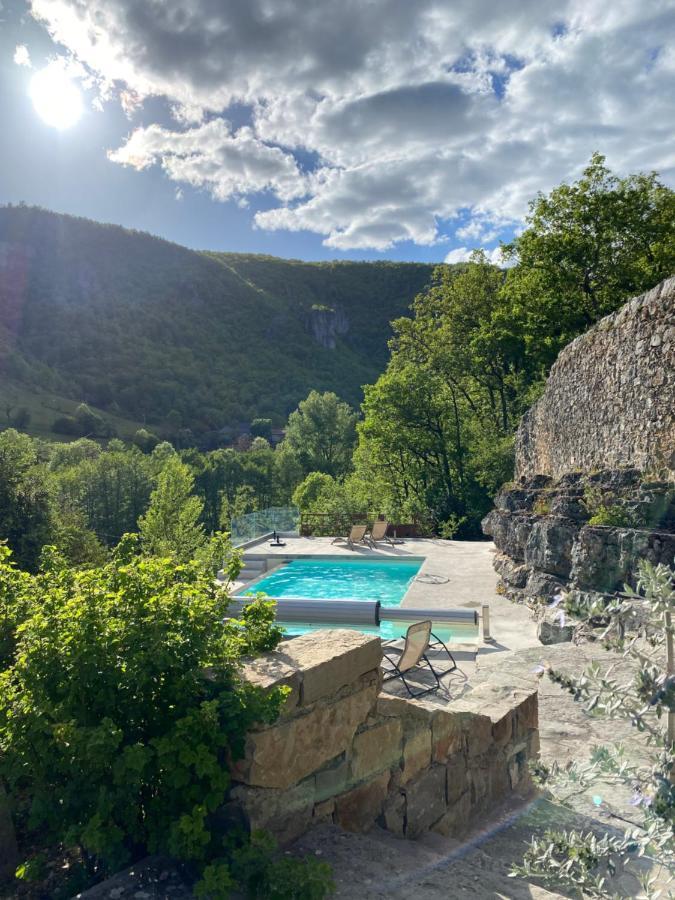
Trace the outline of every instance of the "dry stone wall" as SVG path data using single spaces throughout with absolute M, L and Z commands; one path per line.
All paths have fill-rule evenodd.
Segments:
M 273 724 L 248 733 L 245 755 L 233 770 L 234 786 L 221 813 L 225 822 L 241 819 L 249 829 L 265 828 L 284 845 L 315 824 L 331 822 L 353 831 L 366 831 L 376 823 L 398 835 L 413 838 L 430 829 L 448 835 L 461 835 L 478 816 L 513 792 L 528 786 L 528 760 L 538 754 L 537 693 L 531 682 L 483 683 L 461 700 L 439 703 L 439 698 L 411 700 L 381 692 L 381 647 L 379 639 L 350 630 L 326 630 L 284 642 L 274 652 L 254 661 L 245 669 L 245 679 L 264 688 L 284 685 L 290 689 L 281 717 Z
M 516 438 L 516 478 L 529 478 L 542 474 L 558 478 L 570 472 L 627 467 L 635 467 L 643 471 L 675 471 L 675 278 L 670 278 L 643 295 L 635 298 L 564 348 L 553 367 L 543 395 L 522 419 Z
M 504 487 L 495 500 L 495 508 L 483 521 L 483 531 L 492 537 L 498 550 L 495 562 L 504 592 L 516 600 L 550 600 L 563 590 L 578 594 L 578 599 L 592 601 L 621 592 L 626 582 L 634 587 L 641 559 L 672 566 L 675 559 L 675 277 L 623 306 L 563 350 L 551 371 L 544 393 L 523 418 L 516 437 L 516 481 Z M 550 615 L 544 614 L 540 626 L 541 641 L 571 640 L 573 628 L 554 626 Z

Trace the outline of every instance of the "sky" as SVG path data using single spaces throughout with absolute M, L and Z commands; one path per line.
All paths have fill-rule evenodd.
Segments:
M 143 230 L 198 249 L 259 252 L 305 259 L 461 260 L 480 247 L 498 262 L 500 241 L 508 241 L 522 229 L 529 199 L 579 175 L 595 150 L 602 153 L 617 174 L 656 169 L 665 183 L 675 187 L 675 0 L 340 0 L 16 0 L 0 0 L 0 204 L 22 202 Z

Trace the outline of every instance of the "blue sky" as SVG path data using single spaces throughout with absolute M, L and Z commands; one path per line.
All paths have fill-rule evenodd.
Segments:
M 675 119 L 675 2 L 575 2 L 458 0 L 454 4 L 432 0 L 345 1 L 338 5 L 322 0 L 196 0 L 189 5 L 173 0 L 0 0 L 0 203 L 19 201 L 149 231 L 194 248 L 260 252 L 307 259 L 460 260 L 480 246 L 498 258 L 498 245 L 521 227 L 530 197 L 577 176 L 595 149 L 620 173 L 654 168 L 672 185 L 675 171 L 672 123 Z M 76 87 L 84 101 L 82 116 L 68 128 L 55 128 L 39 117 L 30 94 L 32 78 L 46 66 Z

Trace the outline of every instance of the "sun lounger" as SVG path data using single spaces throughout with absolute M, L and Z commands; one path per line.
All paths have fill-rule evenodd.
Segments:
M 400 678 L 410 696 L 417 697 L 436 691 L 440 688 L 440 678 L 458 668 L 454 658 L 445 644 L 431 632 L 432 624 L 431 620 L 426 620 L 410 625 L 406 633 L 403 650 L 398 657 L 384 649 L 384 658 L 389 666 L 384 666 L 384 682 Z M 427 668 L 433 675 L 436 683 L 429 687 L 413 690 L 407 677 L 416 668 L 422 669 Z M 435 669 L 427 655 L 429 649 L 437 651 L 443 649 L 452 663 L 451 667 L 442 671 Z M 384 646 L 390 645 L 395 642 L 389 641 Z

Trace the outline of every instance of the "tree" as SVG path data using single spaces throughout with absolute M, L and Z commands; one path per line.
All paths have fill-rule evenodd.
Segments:
M 169 458 L 157 481 L 157 486 L 150 496 L 150 504 L 146 512 L 139 520 L 139 528 L 143 545 L 148 553 L 159 556 L 168 556 L 179 561 L 187 561 L 193 558 L 196 552 L 205 542 L 204 530 L 199 520 L 202 513 L 203 505 L 200 499 L 193 494 L 194 478 L 189 468 L 176 456 Z
M 20 565 L 30 570 L 36 569 L 42 545 L 52 538 L 54 530 L 54 519 L 52 515 L 50 485 L 45 468 L 39 465 L 36 444 L 31 438 L 12 429 L 0 433 L 0 541 L 7 541 Z
M 478 253 L 462 271 L 440 266 L 429 289 L 415 299 L 412 318 L 395 320 L 391 361 L 386 371 L 374 385 L 366 388 L 355 469 L 362 483 L 378 484 L 380 497 L 389 514 L 400 520 L 410 519 L 425 522 L 438 531 L 448 522 L 454 531 L 461 522 L 464 536 L 480 535 L 480 520 L 491 505 L 491 496 L 510 475 L 512 463 L 512 432 L 524 407 L 527 385 L 536 375 L 528 368 L 524 345 L 511 326 L 507 302 L 502 293 L 503 273 Z
M 250 432 L 253 437 L 261 437 L 270 442 L 272 441 L 272 420 L 268 418 L 255 418 L 251 423 Z
M 146 453 L 151 453 L 160 442 L 158 437 L 153 433 L 144 428 L 141 428 L 136 431 L 133 437 L 133 443 Z
M 355 443 L 355 428 L 357 416 L 347 403 L 343 402 L 332 392 L 320 393 L 312 390 L 307 398 L 299 404 L 298 408 L 289 416 L 284 443 L 297 454 L 307 473 L 317 471 L 338 477 L 346 474 L 351 464 L 351 457 Z
M 64 468 L 55 473 L 56 495 L 59 506 L 65 510 L 79 510 L 84 516 L 86 527 L 95 533 L 106 546 L 114 546 L 124 533 L 136 531 L 138 520 L 147 507 L 152 485 L 153 466 L 156 462 L 154 456 L 146 456 L 136 446 L 126 448 L 120 440 L 111 440 L 106 451 L 94 456 L 87 455 L 78 464 Z
M 531 202 L 527 230 L 503 250 L 519 264 L 508 273 L 506 290 L 513 303 L 512 311 L 531 353 L 536 353 L 544 366 L 549 366 L 562 346 L 603 316 L 616 309 L 631 297 L 649 289 L 675 271 L 675 193 L 660 182 L 655 172 L 618 178 L 606 166 L 604 157 L 596 152 L 578 182 L 562 184 L 546 196 L 540 195 Z

